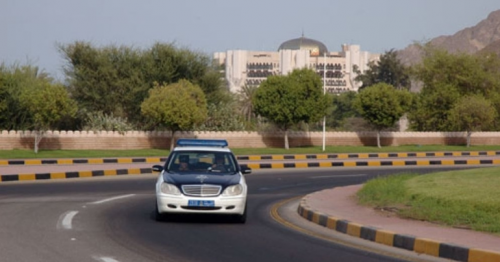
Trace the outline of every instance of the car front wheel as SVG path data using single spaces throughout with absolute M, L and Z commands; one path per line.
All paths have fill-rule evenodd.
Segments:
M 240 215 L 236 215 L 235 220 L 235 222 L 243 224 L 246 223 L 247 217 L 247 208 L 245 205 L 244 213 Z
M 155 220 L 159 222 L 165 221 L 167 220 L 166 218 L 166 214 L 163 214 L 159 213 L 158 206 L 156 202 L 155 207 Z

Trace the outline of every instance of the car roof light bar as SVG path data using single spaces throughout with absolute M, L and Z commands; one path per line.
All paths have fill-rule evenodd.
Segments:
M 205 139 L 178 139 L 177 142 L 177 146 L 183 147 L 190 146 L 196 146 L 215 147 L 227 147 L 229 143 L 225 140 Z

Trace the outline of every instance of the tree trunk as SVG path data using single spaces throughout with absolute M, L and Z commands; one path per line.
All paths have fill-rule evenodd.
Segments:
M 288 129 L 285 129 L 285 134 L 284 138 L 285 148 L 286 149 L 288 150 L 289 148 L 288 133 Z
M 38 152 L 38 146 L 37 139 L 37 135 L 35 135 L 34 149 L 34 153 L 37 154 Z
M 377 134 L 377 144 L 378 148 L 381 148 L 380 137 L 380 132 L 378 129 Z
M 470 147 L 471 136 L 472 132 L 471 131 L 467 131 L 467 143 L 466 147 Z
M 176 131 L 175 130 L 171 130 L 171 136 L 170 151 L 172 151 L 174 149 L 175 145 L 175 135 Z
M 39 150 L 39 144 L 43 138 L 44 134 L 44 131 L 38 131 L 40 130 L 36 131 L 35 131 L 34 148 L 34 153 L 37 154 Z

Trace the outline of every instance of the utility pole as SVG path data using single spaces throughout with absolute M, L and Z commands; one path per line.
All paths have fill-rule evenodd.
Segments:
M 325 151 L 326 135 L 326 115 L 325 113 L 323 120 L 323 126 L 322 149 L 323 153 Z M 324 95 L 326 95 L 326 50 L 324 53 L 324 58 L 323 83 L 323 87 Z

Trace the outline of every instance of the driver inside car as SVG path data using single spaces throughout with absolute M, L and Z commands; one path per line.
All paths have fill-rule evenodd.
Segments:
M 179 169 L 177 170 L 182 171 L 189 171 L 189 156 L 180 156 L 179 159 Z
M 216 155 L 215 158 L 215 160 L 212 166 L 212 170 L 220 171 L 221 172 L 227 172 L 227 170 L 224 164 L 224 156 L 220 155 Z

